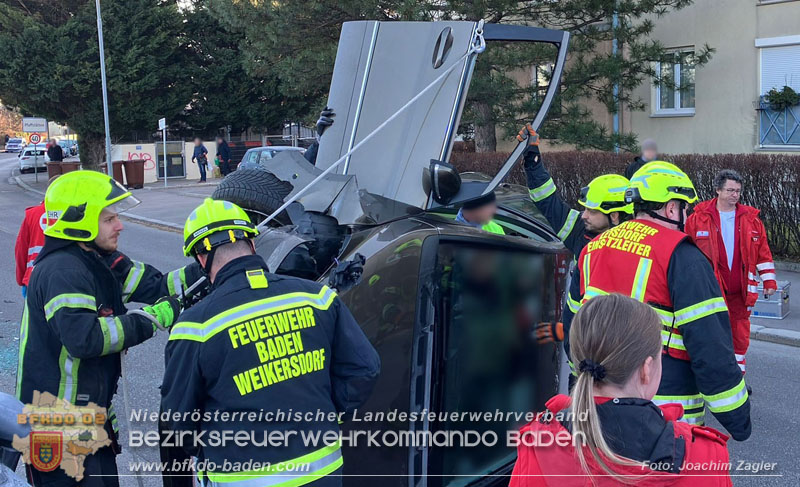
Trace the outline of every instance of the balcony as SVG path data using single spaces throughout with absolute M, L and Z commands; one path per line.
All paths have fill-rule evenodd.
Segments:
M 763 147 L 773 147 L 780 148 L 784 146 L 789 146 L 800 147 L 800 105 L 796 105 L 781 109 L 775 109 L 768 103 L 764 101 L 763 95 L 759 101 L 759 145 Z

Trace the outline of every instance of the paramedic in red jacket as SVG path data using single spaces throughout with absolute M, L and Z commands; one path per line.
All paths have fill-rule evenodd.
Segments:
M 651 400 L 657 391 L 661 377 L 661 321 L 652 307 L 619 294 L 610 294 L 593 298 L 581 307 L 573 320 L 570 333 L 572 359 L 578 367 L 578 377 L 571 396 L 557 395 L 547 402 L 547 410 L 520 430 L 517 462 L 512 473 L 510 487 L 606 487 L 630 484 L 641 486 L 685 486 L 726 487 L 731 485 L 727 437 L 714 429 L 676 421 L 684 413 L 681 404 L 655 405 Z
M 698 204 L 685 225 L 686 232 L 699 249 L 708 257 L 714 267 L 728 307 L 732 331 L 734 351 L 740 368 L 744 374 L 746 364 L 745 355 L 749 345 L 750 333 L 750 308 L 755 305 L 758 295 L 756 275 L 763 283 L 765 297 L 774 294 L 777 288 L 775 269 L 764 226 L 759 217 L 759 210 L 739 203 L 742 190 L 742 177 L 734 170 L 727 169 L 719 172 L 713 181 L 718 197 Z
M 24 219 L 20 228 L 15 247 L 16 273 L 16 278 L 17 282 L 22 288 L 23 299 L 26 295 L 27 287 L 30 276 L 33 269 L 33 264 L 44 244 L 45 237 L 43 232 L 47 225 L 44 201 L 40 204 L 26 209 Z

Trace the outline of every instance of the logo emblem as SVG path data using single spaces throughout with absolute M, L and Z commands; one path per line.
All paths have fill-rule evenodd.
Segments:
M 697 231 L 696 236 L 697 237 L 707 237 L 709 236 L 709 232 L 707 231 Z
M 32 432 L 30 435 L 30 442 L 33 466 L 38 470 L 44 472 L 49 472 L 55 470 L 60 464 L 62 459 L 63 445 L 63 439 L 62 432 Z

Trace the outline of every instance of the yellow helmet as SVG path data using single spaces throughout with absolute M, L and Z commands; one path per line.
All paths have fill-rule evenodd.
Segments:
M 67 173 L 54 180 L 47 190 L 45 196 L 45 205 L 48 227 L 43 231 L 46 236 L 75 241 L 92 241 L 97 237 L 101 212 L 107 208 L 117 213 L 121 213 L 138 205 L 140 201 L 121 185 L 106 174 L 94 171 L 82 170 Z
M 698 201 L 698 196 L 691 180 L 682 170 L 673 164 L 665 161 L 652 161 L 642 166 L 639 170 L 635 172 L 630 181 L 630 185 L 625 194 L 625 201 L 631 203 L 644 202 L 665 203 L 671 200 L 679 200 L 690 204 Z
M 184 241 L 183 252 L 187 256 L 210 252 L 215 247 L 228 243 L 234 242 L 238 239 L 248 238 L 256 236 L 259 232 L 244 210 L 231 202 L 207 198 L 187 218 L 184 229 Z
M 625 202 L 625 192 L 629 184 L 628 179 L 623 176 L 615 174 L 605 174 L 597 177 L 590 182 L 589 185 L 581 189 L 580 197 L 578 203 L 589 209 L 597 210 L 607 215 L 613 212 L 620 212 L 629 214 L 633 214 L 633 204 Z

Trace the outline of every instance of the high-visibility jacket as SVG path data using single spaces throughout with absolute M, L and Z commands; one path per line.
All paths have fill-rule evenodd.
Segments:
M 726 305 L 708 261 L 696 247 L 686 240 L 686 235 L 649 221 L 631 220 L 607 231 L 591 241 L 583 250 L 579 259 L 581 274 L 580 290 L 583 302 L 598 295 L 619 293 L 650 304 L 661 318 L 663 329 L 662 379 L 654 402 L 661 404 L 678 402 L 687 410 L 682 420 L 695 424 L 703 424 L 705 404 L 734 438 L 741 441 L 750 436 L 750 405 L 745 383 L 733 353 L 731 330 Z
M 16 274 L 17 284 L 21 286 L 27 286 L 33 269 L 34 262 L 42 249 L 45 240 L 44 231 L 47 225 L 47 219 L 43 201 L 40 205 L 30 207 L 25 210 L 25 216 L 20 228 L 17 238 L 15 248 Z
M 598 234 L 586 232 L 585 226 L 581 221 L 581 211 L 571 208 L 559 197 L 555 183 L 543 163 L 540 151 L 536 148 L 525 153 L 525 173 L 531 199 L 546 219 L 559 238 L 573 254 L 576 260 L 587 243 Z M 574 293 L 569 292 L 560 318 L 564 326 L 565 350 L 569 354 L 568 336 L 572 318 L 579 308 L 579 302 L 575 298 Z M 574 283 L 574 288 L 578 289 L 579 270 L 576 266 L 572 271 L 570 283 Z
M 197 264 L 165 275 L 150 266 L 129 260 L 124 272 L 110 268 L 108 260 L 96 252 L 84 250 L 75 242 L 47 237 L 31 277 L 21 323 L 19 357 L 17 376 L 17 396 L 23 403 L 31 403 L 35 391 L 48 392 L 75 405 L 85 405 L 90 402 L 108 408 L 111 404 L 120 374 L 120 352 L 151 337 L 154 332 L 152 322 L 145 317 L 126 313 L 125 301 L 152 303 L 168 293 L 169 282 L 181 277 L 199 278 L 203 273 Z M 121 254 L 115 253 L 115 261 Z
M 679 404 L 669 404 L 658 407 L 648 400 L 631 398 L 595 398 L 599 418 L 606 442 L 615 453 L 629 459 L 646 463 L 654 468 L 618 466 L 606 460 L 606 464 L 619 474 L 644 477 L 629 477 L 638 486 L 650 487 L 669 486 L 675 487 L 700 485 L 714 487 L 727 487 L 731 485 L 726 436 L 711 428 L 691 425 L 677 421 L 683 410 Z M 583 449 L 591 476 L 582 468 L 575 454 L 569 418 L 569 396 L 557 395 L 547 402 L 547 413 L 521 428 L 518 455 L 509 486 L 514 487 L 611 487 L 623 484 L 608 475 L 593 458 L 587 446 Z
M 735 217 L 736 241 L 742 262 L 742 269 L 731 269 L 730 272 L 741 272 L 742 296 L 746 306 L 754 306 L 758 298 L 758 280 L 763 281 L 764 289 L 777 289 L 775 267 L 768 242 L 765 228 L 759 217 L 759 210 L 746 205 L 737 204 Z M 718 276 L 724 275 L 728 270 L 721 268 L 723 260 L 720 256 L 721 239 L 719 214 L 716 205 L 718 199 L 714 199 L 697 204 L 693 213 L 686 222 L 686 233 L 695 244 L 710 260 Z M 728 295 L 724 279 L 718 277 L 720 284 Z
M 166 353 L 166 368 L 162 389 L 162 411 L 182 414 L 200 411 L 205 415 L 170 418 L 166 429 L 194 432 L 210 437 L 228 431 L 254 433 L 256 442 L 196 445 L 186 444 L 183 448 L 209 466 L 201 476 L 205 484 L 229 487 L 262 486 L 300 486 L 324 477 L 330 485 L 341 485 L 341 476 L 325 477 L 341 467 L 343 462 L 339 444 L 320 441 L 324 434 L 339 436 L 338 413 L 349 413 L 367 399 L 378 376 L 380 364 L 378 355 L 351 314 L 332 289 L 311 281 L 268 273 L 266 263 L 259 255 L 238 257 L 223 266 L 216 275 L 210 294 L 195 306 L 183 312 L 171 331 Z M 225 463 L 242 465 L 248 463 L 271 464 L 271 468 L 257 468 L 235 473 L 223 471 Z M 260 444 L 265 433 L 286 433 L 287 443 Z M 304 438 L 318 437 L 318 442 L 303 442 Z

